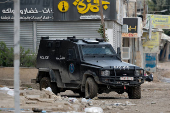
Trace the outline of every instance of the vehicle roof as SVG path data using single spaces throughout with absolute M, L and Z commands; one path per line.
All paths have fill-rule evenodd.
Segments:
M 104 42 L 100 42 L 93 39 L 94 40 L 90 40 L 90 41 L 99 42 L 97 43 L 91 43 L 91 44 L 87 42 L 87 43 L 82 40 L 78 40 L 78 42 L 73 42 L 79 45 L 85 45 L 89 44 L 87 45 L 97 44 L 101 44 L 105 45 L 110 43 Z M 89 41 L 89 40 L 88 39 L 88 41 Z
M 101 42 L 94 39 L 75 39 L 75 42 L 74 40 L 64 39 L 52 38 L 48 38 L 50 39 L 44 39 L 42 40 L 51 41 L 69 41 L 78 45 L 91 45 L 98 44 L 96 45 L 100 44 L 104 45 L 109 44 L 108 42 L 104 42 L 104 41 Z

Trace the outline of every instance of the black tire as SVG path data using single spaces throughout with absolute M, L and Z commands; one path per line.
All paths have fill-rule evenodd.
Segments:
M 55 94 L 59 93 L 58 92 L 57 84 L 56 83 L 52 83 L 50 82 L 50 78 L 48 77 L 43 77 L 40 82 L 40 90 L 42 90 L 42 88 L 46 88 L 50 87 L 51 88 L 53 93 Z
M 57 95 L 59 92 L 59 88 L 58 88 L 56 83 L 52 83 L 51 81 L 51 88 L 53 93 Z
M 129 100 L 130 99 L 141 99 L 141 86 L 137 86 L 135 87 L 130 87 L 128 91 Z
M 85 92 L 79 92 L 79 96 L 81 97 L 85 97 Z
M 116 92 L 119 94 L 123 94 L 125 92 L 121 90 Z
M 86 79 L 85 88 L 85 98 L 91 98 L 91 99 L 97 96 L 98 90 L 98 86 L 96 82 L 95 82 L 93 78 L 89 77 Z

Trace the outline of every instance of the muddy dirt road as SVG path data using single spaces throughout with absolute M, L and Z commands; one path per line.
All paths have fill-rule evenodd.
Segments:
M 73 111 L 83 113 L 85 108 L 92 107 L 98 107 L 102 108 L 104 113 L 170 113 L 170 84 L 169 80 L 170 76 L 170 63 L 166 63 L 162 64 L 159 64 L 157 73 L 154 73 L 154 81 L 152 82 L 145 82 L 142 86 L 142 98 L 140 99 L 128 99 L 128 97 L 127 93 L 122 94 L 120 95 L 114 92 L 112 92 L 108 94 L 102 94 L 98 95 L 98 98 L 92 99 L 85 102 L 83 102 L 81 97 L 77 94 L 72 93 L 71 91 L 67 91 L 57 96 L 51 94 L 50 95 L 48 91 L 40 91 L 35 89 L 21 88 L 21 98 L 20 103 L 22 110 L 29 113 L 32 112 L 32 108 L 37 108 L 45 110 L 47 112 L 68 112 Z M 14 105 L 13 96 L 7 95 L 7 91 L 1 90 L 0 91 L 0 113 L 8 113 L 9 111 L 13 111 Z

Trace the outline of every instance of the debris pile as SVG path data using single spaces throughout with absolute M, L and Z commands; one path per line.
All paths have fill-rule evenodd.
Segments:
M 1 88 L 0 86 L 0 90 L 7 91 L 7 94 L 11 96 L 14 96 L 14 90 L 12 89 L 7 88 L 9 87 L 2 86 Z
M 35 112 L 54 112 L 59 113 L 57 112 L 68 113 L 104 113 L 105 110 L 109 110 L 111 111 L 115 109 L 120 110 L 126 110 L 127 107 L 125 106 L 136 106 L 136 104 L 132 104 L 131 102 L 127 101 L 123 103 L 118 103 L 102 101 L 97 97 L 93 98 L 94 99 L 78 98 L 70 97 L 58 95 L 55 95 L 51 90 L 51 88 L 42 89 L 42 91 L 37 90 L 28 88 L 29 89 L 24 89 L 20 90 L 21 104 L 21 105 L 26 107 L 27 111 L 29 109 L 30 111 Z M 0 90 L 8 91 L 5 93 L 8 93 L 13 90 L 10 89 L 6 87 L 2 87 Z M 42 105 L 46 107 L 44 107 L 40 106 Z
M 41 102 L 42 103 L 53 103 L 51 104 L 56 106 L 52 106 L 49 108 L 43 108 L 45 109 L 37 108 L 32 108 L 32 111 L 46 111 L 51 112 L 49 111 L 58 112 L 76 112 L 86 113 L 86 111 L 101 111 L 96 113 L 103 113 L 103 112 L 102 108 L 98 107 L 99 108 L 91 107 L 89 106 L 93 106 L 93 100 L 91 99 L 79 98 L 79 99 L 71 97 L 63 96 L 59 95 L 55 95 L 51 90 L 51 88 L 45 88 L 47 89 L 42 89 L 41 94 L 35 94 L 29 92 L 31 91 L 26 92 L 22 92 L 19 94 L 25 98 L 25 103 L 23 104 L 37 104 Z M 94 112 L 89 112 L 92 113 Z

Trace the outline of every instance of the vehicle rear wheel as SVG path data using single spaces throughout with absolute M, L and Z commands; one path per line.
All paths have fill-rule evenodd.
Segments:
M 125 92 L 121 90 L 120 90 L 116 92 L 119 94 L 123 94 Z
M 43 77 L 40 82 L 40 90 L 42 90 L 42 88 L 46 88 L 45 89 L 49 87 L 51 88 L 53 93 L 55 94 L 59 93 L 58 92 L 57 84 L 56 83 L 52 83 L 50 82 L 50 78 L 48 77 Z
M 93 78 L 89 77 L 90 78 L 87 78 L 85 85 L 85 98 L 93 98 L 97 96 L 98 90 L 98 86 L 96 82 L 95 82 Z
M 141 86 L 138 86 L 134 87 L 130 87 L 128 91 L 129 100 L 130 99 L 140 99 L 141 97 Z
M 85 97 L 85 92 L 79 92 L 79 96 L 81 97 Z
M 52 83 L 51 81 L 51 88 L 53 93 L 57 95 L 59 92 L 59 88 L 58 88 L 56 83 Z

